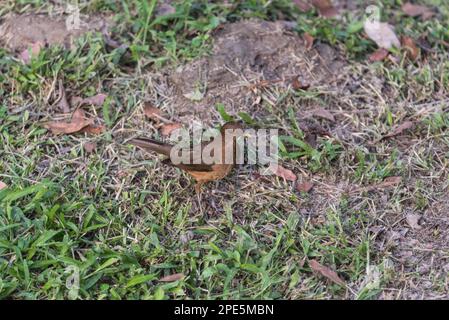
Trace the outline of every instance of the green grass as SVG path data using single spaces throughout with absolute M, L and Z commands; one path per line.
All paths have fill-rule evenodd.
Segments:
M 364 38 L 360 27 L 363 11 L 349 12 L 340 20 L 323 19 L 314 12 L 300 13 L 290 1 L 238 1 L 229 5 L 191 0 L 176 4 L 174 15 L 155 18 L 155 1 L 92 1 L 81 8 L 83 13 L 115 14 L 114 36 L 130 50 L 108 48 L 100 34 L 87 35 L 78 40 L 74 49 L 46 48 L 29 65 L 25 65 L 0 48 L 0 179 L 10 187 L 0 191 L 0 298 L 23 299 L 321 299 L 337 298 L 368 299 L 381 297 L 382 292 L 407 288 L 408 277 L 397 263 L 393 249 L 381 247 L 373 229 L 378 227 L 394 229 L 402 221 L 401 210 L 408 207 L 423 213 L 444 200 L 449 152 L 447 102 L 433 113 L 418 113 L 414 105 L 428 104 L 448 96 L 449 66 L 445 59 L 447 50 L 440 40 L 449 41 L 447 22 L 435 19 L 424 22 L 396 14 L 402 1 L 384 1 L 384 16 L 394 20 L 398 32 L 417 37 L 427 32 L 429 42 L 435 51 L 429 60 L 414 64 L 403 58 L 396 64 L 366 64 L 366 57 L 375 50 L 374 43 Z M 140 103 L 158 95 L 146 73 L 156 74 L 164 67 L 175 67 L 210 52 L 213 32 L 220 24 L 250 18 L 298 21 L 297 34 L 308 32 L 318 40 L 340 49 L 353 67 L 352 79 L 372 80 L 381 79 L 392 91 L 391 95 L 380 95 L 374 91 L 344 95 L 332 88 L 293 92 L 280 96 L 276 108 L 262 102 L 262 108 L 271 112 L 266 120 L 246 113 L 228 115 L 223 107 L 217 107 L 222 117 L 233 116 L 253 125 L 282 128 L 282 162 L 305 180 L 314 179 L 315 187 L 311 194 L 301 194 L 280 178 L 270 177 L 268 182 L 255 179 L 250 169 L 244 168 L 218 184 L 206 188 L 203 202 L 199 202 L 187 177 L 180 171 L 162 166 L 153 158 L 145 157 L 130 146 L 122 143 L 122 132 L 137 132 L 133 118 Z M 85 108 L 91 114 L 95 114 L 108 129 L 98 137 L 84 134 L 53 136 L 40 124 L 57 114 L 48 94 L 55 79 L 62 79 L 71 96 L 92 96 L 100 91 L 109 94 L 104 106 Z M 318 122 L 332 131 L 338 126 L 351 132 L 345 140 L 320 135 L 312 147 L 297 122 L 297 112 L 314 104 L 331 108 L 339 116 L 337 125 Z M 375 184 L 390 176 L 403 176 L 404 182 L 396 188 L 351 196 L 345 192 L 353 187 Z M 372 144 L 410 116 L 420 124 L 408 133 L 411 146 L 402 139 L 383 140 L 373 148 Z M 312 258 L 336 271 L 347 284 L 346 288 L 333 283 L 312 271 L 308 262 Z M 7 1 L 0 14 L 47 8 L 47 1 Z M 378 286 L 365 281 L 373 267 L 380 271 Z M 172 282 L 160 282 L 161 277 L 181 272 L 185 278 Z M 82 146 L 87 142 L 97 142 L 95 153 L 88 154 Z M 434 292 L 443 292 L 442 279 L 435 277 Z M 447 19 L 448 7 L 441 3 L 441 12 Z M 79 278 L 79 291 L 70 283 Z M 140 132 L 148 128 L 138 123 Z

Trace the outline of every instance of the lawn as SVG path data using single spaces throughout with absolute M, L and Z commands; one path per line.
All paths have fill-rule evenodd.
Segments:
M 419 0 L 434 13 L 431 17 L 411 16 L 404 11 L 405 0 L 365 1 L 332 1 L 339 14 L 330 18 L 316 8 L 302 10 L 301 1 L 173 1 L 107 0 L 79 1 L 80 18 L 86 25 L 80 34 L 54 33 L 70 13 L 65 1 L 4 0 L 0 9 L 0 299 L 449 299 L 449 171 L 449 4 L 444 0 Z M 204 185 L 200 196 L 195 193 L 193 180 L 184 171 L 162 164 L 160 156 L 144 152 L 128 143 L 132 137 L 144 136 L 166 141 L 164 131 L 176 126 L 188 127 L 197 121 L 215 128 L 231 118 L 245 121 L 247 127 L 280 129 L 280 165 L 291 174 L 260 175 L 258 165 L 239 165 L 224 179 Z M 377 47 L 364 30 L 365 9 L 372 3 L 380 8 L 381 20 L 390 23 L 403 44 L 376 60 Z M 70 118 L 78 108 L 89 122 L 73 130 Z M 26 31 L 28 14 L 44 26 L 20 33 L 17 25 Z M 52 125 L 56 121 L 69 121 L 57 132 Z M 8 38 L 7 23 L 11 22 L 14 37 Z

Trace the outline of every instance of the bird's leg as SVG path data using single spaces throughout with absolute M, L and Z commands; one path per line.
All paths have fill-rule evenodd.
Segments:
M 195 183 L 195 189 L 197 196 L 198 202 L 198 206 L 200 210 L 201 215 L 203 215 L 202 204 L 201 188 L 203 184 L 204 183 L 200 181 L 197 181 L 196 185 Z
M 201 192 L 201 188 L 203 184 L 203 182 L 199 181 L 195 184 L 195 190 L 197 195 L 200 196 Z

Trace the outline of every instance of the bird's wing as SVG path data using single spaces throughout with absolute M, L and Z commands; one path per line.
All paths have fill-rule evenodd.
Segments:
M 165 164 L 171 165 L 179 168 L 183 170 L 190 171 L 205 172 L 209 172 L 213 171 L 212 165 L 202 164 L 173 164 L 169 158 L 166 159 L 162 161 Z

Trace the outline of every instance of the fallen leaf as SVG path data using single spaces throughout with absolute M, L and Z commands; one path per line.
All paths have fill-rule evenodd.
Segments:
M 382 61 L 389 55 L 389 51 L 383 48 L 379 48 L 379 49 L 375 51 L 375 52 L 370 55 L 369 60 L 371 62 L 378 62 Z
M 407 214 L 406 216 L 406 220 L 410 227 L 413 229 L 418 230 L 423 228 L 419 225 L 419 220 L 421 219 L 421 215 L 415 214 Z
M 67 134 L 79 132 L 79 131 L 88 126 L 93 124 L 93 119 L 86 119 L 84 111 L 81 109 L 77 109 L 73 114 L 70 122 L 60 121 L 51 121 L 44 124 L 44 127 L 52 131 L 53 134 Z
M 97 94 L 97 95 L 83 99 L 82 102 L 82 104 L 88 104 L 92 105 L 99 106 L 103 105 L 104 101 L 106 100 L 107 96 L 106 94 Z
M 413 127 L 414 123 L 411 121 L 405 121 L 405 122 L 396 127 L 392 132 L 383 136 L 381 140 L 384 139 L 394 137 L 403 133 L 403 131 L 407 130 Z
M 386 23 L 382 23 L 378 21 L 373 21 L 370 19 L 366 19 L 364 26 L 364 30 L 368 37 L 376 43 L 380 48 L 389 49 L 393 47 L 400 48 L 400 42 L 396 35 L 392 26 Z
M 346 286 L 345 282 L 339 277 L 337 273 L 330 268 L 326 266 L 324 266 L 317 261 L 315 260 L 309 260 L 309 265 L 313 271 L 317 272 L 318 273 L 337 284 L 338 284 L 342 286 Z
M 292 82 L 292 88 L 295 90 L 308 90 L 306 89 L 310 88 L 310 84 L 306 83 L 303 82 L 299 80 L 299 77 L 294 77 L 293 81 Z
M 315 117 L 319 117 L 327 120 L 333 122 L 335 122 L 335 118 L 333 114 L 329 111 L 323 108 L 317 108 L 315 109 L 310 111 L 309 114 L 310 115 Z
M 161 126 L 160 130 L 162 135 L 164 136 L 168 136 L 174 131 L 177 129 L 181 128 L 183 126 L 179 123 L 172 123 L 168 124 L 165 124 Z
M 419 54 L 419 49 L 412 38 L 407 36 L 403 36 L 401 39 L 402 45 L 407 51 L 407 55 L 410 59 L 410 60 L 414 61 L 418 58 Z
M 272 171 L 275 175 L 290 181 L 295 181 L 297 180 L 297 176 L 290 170 L 285 168 L 280 165 L 275 165 L 273 169 L 272 167 Z
M 391 176 L 386 178 L 377 186 L 383 188 L 387 188 L 393 186 L 395 186 L 401 183 L 402 181 L 402 177 L 398 176 Z
M 306 47 L 307 50 L 310 50 L 313 46 L 313 45 L 315 38 L 308 33 L 306 31 L 303 35 L 303 37 Z
M 4 182 L 0 181 L 0 190 L 2 190 L 8 187 Z
M 158 122 L 160 120 L 161 110 L 155 107 L 150 103 L 145 101 L 143 109 L 144 110 L 144 114 L 150 119 Z
M 305 182 L 297 184 L 296 189 L 297 191 L 302 192 L 308 193 L 314 186 L 314 184 L 310 182 Z
M 97 135 L 103 133 L 105 130 L 106 132 L 106 127 L 103 125 L 96 125 L 90 124 L 92 125 L 89 125 L 80 130 L 80 132 L 84 132 L 90 134 Z
M 41 42 L 36 42 L 32 44 L 31 47 L 26 49 L 20 53 L 20 57 L 22 61 L 24 64 L 28 64 L 30 63 L 32 58 L 38 56 L 43 45 Z
M 336 16 L 338 13 L 337 9 L 333 6 L 331 1 L 329 0 L 312 0 L 312 4 L 318 11 L 320 15 L 324 17 L 329 18 Z
M 161 282 L 172 282 L 180 280 L 181 280 L 186 276 L 182 273 L 178 273 L 170 275 L 164 277 L 158 280 Z
M 311 10 L 312 9 L 312 5 L 305 0 L 293 0 L 294 4 L 299 8 L 299 10 L 303 12 L 307 12 Z
M 69 113 L 70 111 L 70 106 L 67 100 L 66 92 L 64 87 L 63 84 L 62 80 L 59 80 L 59 98 L 58 107 L 65 113 Z
M 416 17 L 421 16 L 422 20 L 427 20 L 436 14 L 435 13 L 431 8 L 430 8 L 426 6 L 422 5 L 413 4 L 409 2 L 406 2 L 402 7 L 402 11 L 407 15 L 411 17 Z
M 85 151 L 88 153 L 92 153 L 96 149 L 96 145 L 97 146 L 95 142 L 85 142 L 83 146 Z

